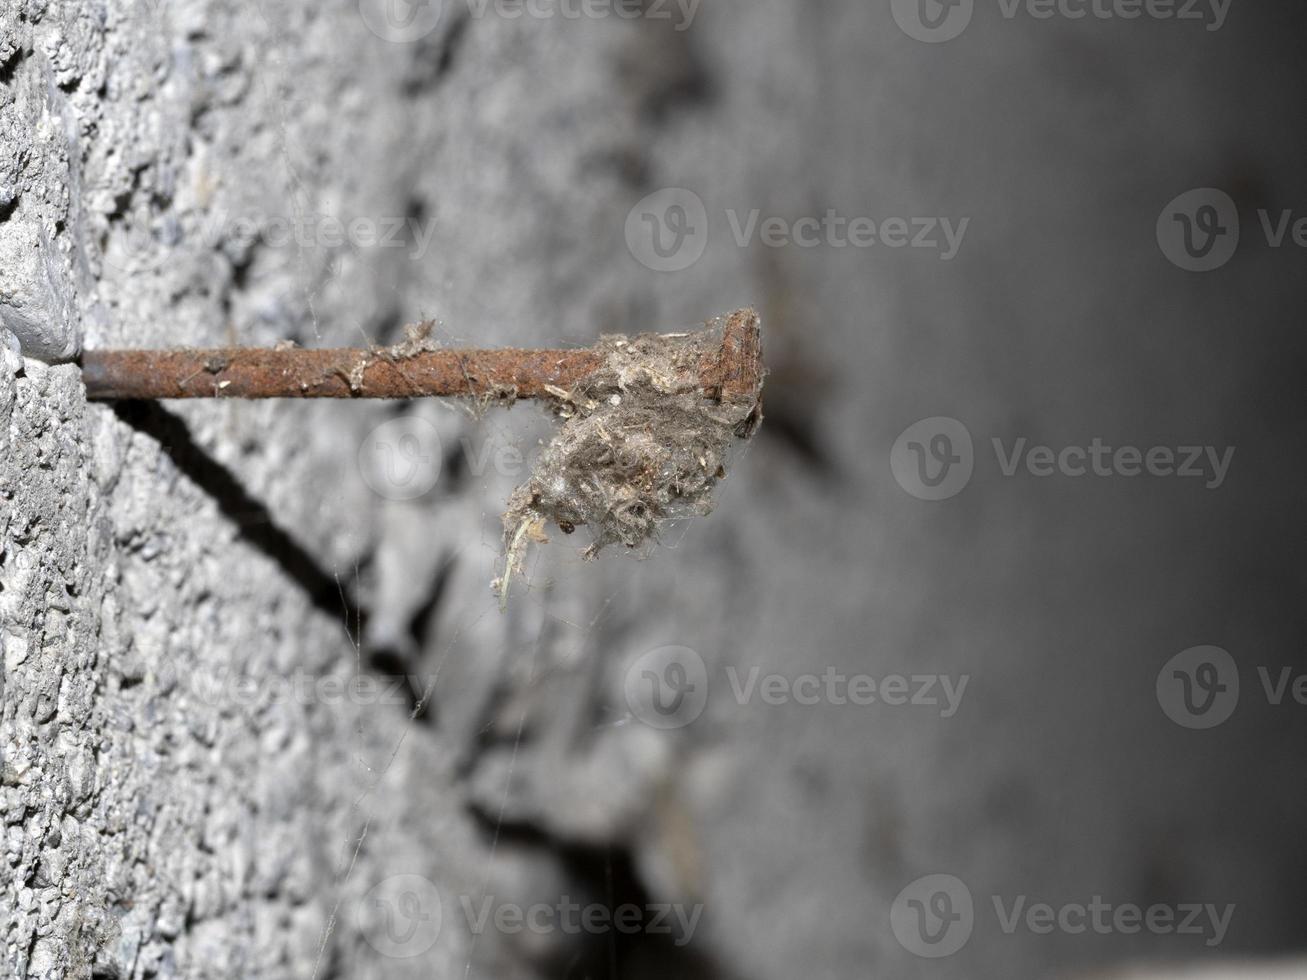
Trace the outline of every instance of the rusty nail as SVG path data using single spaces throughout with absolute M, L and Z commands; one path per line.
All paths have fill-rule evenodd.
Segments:
M 428 349 L 417 341 L 388 348 L 368 349 L 237 348 L 205 350 L 87 350 L 80 360 L 88 398 L 97 401 L 215 398 L 259 399 L 282 398 L 394 399 L 455 396 L 512 400 L 544 397 L 561 388 L 571 388 L 602 366 L 603 356 L 598 350 Z M 698 383 L 705 396 L 718 400 L 757 397 L 762 378 L 760 316 L 748 308 L 728 315 L 720 349 L 704 357 L 698 365 Z

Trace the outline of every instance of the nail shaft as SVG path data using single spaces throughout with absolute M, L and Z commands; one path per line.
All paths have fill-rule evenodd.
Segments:
M 83 356 L 83 379 L 91 400 L 214 398 L 267 399 L 272 398 L 403 399 L 433 396 L 472 396 L 513 394 L 520 399 L 543 396 L 546 385 L 567 388 L 598 368 L 602 358 L 593 351 L 461 350 L 424 351 L 400 357 L 383 351 L 344 349 L 236 349 L 87 351 Z
M 549 389 L 569 389 L 602 366 L 604 356 L 597 350 L 409 350 L 403 346 L 376 350 L 322 349 L 92 350 L 82 354 L 83 379 L 90 400 L 137 400 L 215 398 L 263 399 L 278 398 L 396 399 L 456 396 L 528 399 L 547 396 Z M 699 366 L 699 382 L 706 395 L 717 398 L 755 395 L 761 383 L 760 319 L 752 310 L 741 310 L 728 317 L 720 354 L 706 355 Z

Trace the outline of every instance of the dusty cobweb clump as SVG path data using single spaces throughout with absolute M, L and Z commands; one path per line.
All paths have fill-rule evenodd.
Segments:
M 569 390 L 551 389 L 552 409 L 561 426 L 541 454 L 529 479 L 511 497 L 504 517 L 505 561 L 503 574 L 493 585 L 506 598 L 511 577 L 519 572 L 529 543 L 547 541 L 546 529 L 551 523 L 567 534 L 585 526 L 593 539 L 582 555 L 591 560 L 612 543 L 634 549 L 654 538 L 661 522 L 709 514 L 713 508 L 712 491 L 726 473 L 727 455 L 733 440 L 750 437 L 760 417 L 758 393 L 704 393 L 703 368 L 722 356 L 723 321 L 713 321 L 705 331 L 689 334 L 653 334 L 602 337 L 597 349 L 605 356 L 601 367 Z

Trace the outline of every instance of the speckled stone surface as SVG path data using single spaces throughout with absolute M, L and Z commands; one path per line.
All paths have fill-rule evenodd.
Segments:
M 1185 189 L 1221 179 L 1281 208 L 1304 201 L 1300 152 L 1261 118 L 1296 120 L 1301 105 L 1274 67 L 1299 56 L 1274 13 L 1237 7 L 1223 29 L 977 17 L 965 37 L 937 47 L 904 36 L 884 3 L 712 0 L 683 32 L 673 21 L 504 17 L 449 0 L 436 23 L 387 42 L 367 25 L 374 3 L 235 0 L 10 0 L 0 13 L 0 975 L 27 978 L 551 978 L 620 962 L 623 977 L 1030 977 L 1137 960 L 1211 958 L 1187 937 L 1004 934 L 989 900 L 1236 903 L 1225 952 L 1255 954 L 1301 941 L 1303 713 L 1256 705 L 1253 667 L 1300 658 L 1304 623 L 1291 524 L 1302 492 L 1284 472 L 1284 446 L 1302 446 L 1299 256 L 1252 246 L 1221 277 L 1195 278 L 1166 265 L 1152 236 L 1158 209 Z M 768 422 L 724 482 L 712 518 L 670 530 L 645 562 L 617 554 L 585 564 L 567 537 L 538 550 L 505 614 L 492 594 L 503 507 L 549 427 L 530 405 L 485 415 L 439 406 L 196 403 L 136 414 L 85 402 L 71 358 L 79 346 L 397 343 L 405 323 L 432 317 L 442 343 L 586 345 L 601 333 L 674 330 L 751 303 L 764 314 Z M 956 500 L 927 504 L 902 492 L 888 466 L 895 437 L 917 418 L 963 418 L 981 450 L 1001 440 L 1238 446 L 1226 486 L 1004 478 L 991 454 Z M 735 240 L 751 214 L 792 218 L 838 214 L 971 219 L 949 261 L 909 248 L 777 248 Z M 701 910 L 693 940 L 474 928 L 485 896 L 500 904 L 620 902 Z M 1199 642 L 1230 648 L 1252 693 L 1233 722 L 1212 733 L 1184 731 L 1159 710 L 1153 684 L 1167 658 Z M 827 673 L 968 677 L 957 711 L 761 701 L 749 678 Z M 939 871 L 967 881 L 985 918 L 956 956 L 925 961 L 895 942 L 889 909 L 906 883 Z M 703 199 L 711 225 L 702 259 L 678 273 L 643 266 L 624 235 L 634 204 L 670 186 Z M 645 725 L 627 697 L 649 650 L 693 648 L 710 684 L 701 716 L 677 728 Z M 379 491 L 360 452 L 398 412 L 433 439 L 411 463 L 440 469 L 423 495 Z M 409 686 L 428 701 L 412 721 Z

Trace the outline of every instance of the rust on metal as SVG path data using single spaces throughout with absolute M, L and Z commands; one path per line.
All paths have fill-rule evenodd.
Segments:
M 704 366 L 701 372 L 702 385 L 706 394 L 719 399 L 731 400 L 758 396 L 763 378 L 761 347 L 761 318 L 752 308 L 734 312 L 727 318 L 720 355 L 713 362 Z
M 82 360 L 84 382 L 91 400 L 218 398 L 262 399 L 276 398 L 401 399 L 434 396 L 484 396 L 528 398 L 543 397 L 546 385 L 568 387 L 594 371 L 602 361 L 598 354 L 584 350 L 439 350 L 396 356 L 387 351 L 348 349 L 271 349 L 237 348 L 209 350 L 158 350 L 86 351 Z
M 403 345 L 391 348 L 367 349 L 237 348 L 200 350 L 89 350 L 82 354 L 82 372 L 88 398 L 96 401 L 214 398 L 257 399 L 288 398 L 388 399 L 460 396 L 509 400 L 550 397 L 553 392 L 575 386 L 604 365 L 604 352 L 594 349 L 558 350 L 492 349 L 413 349 Z M 727 317 L 721 349 L 704 356 L 699 366 L 699 383 L 706 397 L 718 399 L 756 398 L 761 384 L 760 318 L 753 310 L 741 310 Z

